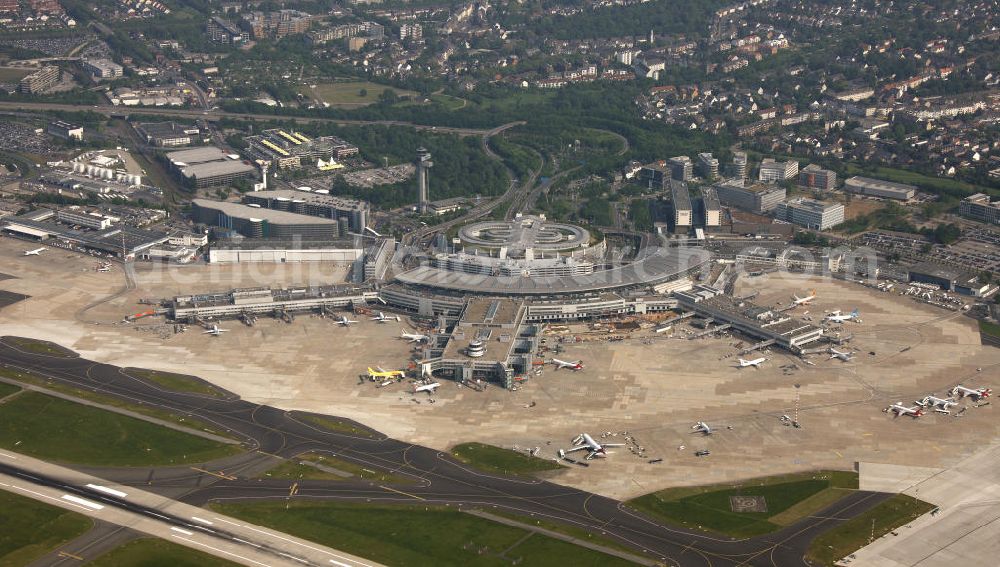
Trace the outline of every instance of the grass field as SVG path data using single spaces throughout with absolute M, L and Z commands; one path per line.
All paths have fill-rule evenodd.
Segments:
M 820 535 L 811 544 L 806 556 L 815 565 L 833 566 L 834 562 L 852 553 L 868 543 L 872 533 L 872 527 L 874 519 L 874 535 L 876 539 L 934 509 L 933 505 L 902 494 L 896 494 L 868 511 L 853 518 Z
M 670 489 L 642 496 L 627 502 L 633 508 L 666 522 L 738 538 L 750 537 L 769 533 L 791 524 L 832 504 L 858 486 L 857 473 L 825 471 L 814 473 L 784 475 L 751 480 L 738 486 L 724 485 Z M 764 496 L 767 512 L 734 512 L 731 507 L 730 496 Z
M 923 190 L 935 193 L 943 190 L 960 191 L 966 194 L 981 192 L 997 195 L 998 191 L 984 187 L 953 179 L 929 176 L 918 172 L 885 167 L 876 167 L 873 172 L 867 172 L 863 169 L 853 164 L 844 164 L 848 175 L 855 175 L 868 176 L 900 183 L 916 185 Z
M 160 539 L 144 538 L 129 542 L 87 563 L 90 567 L 235 567 L 240 565 L 199 551 Z
M 332 106 L 343 106 L 354 107 L 367 105 L 377 102 L 384 90 L 388 89 L 394 91 L 399 96 L 414 96 L 418 93 L 368 81 L 337 81 L 339 82 L 317 84 L 315 88 L 307 90 L 304 94 L 313 96 Z
M 237 446 L 219 443 L 133 418 L 34 392 L 27 392 L 0 405 L 0 446 L 46 460 L 100 466 L 137 466 L 198 463 L 234 454 L 242 450 Z
M 1000 337 L 1000 325 L 980 320 L 979 325 L 980 330 L 983 334 L 995 337 Z
M 5 68 L 0 68 L 0 83 L 16 83 L 29 74 L 29 72 L 21 69 Z
M 51 342 L 21 337 L 7 337 L 3 340 L 17 349 L 34 354 L 38 354 L 66 358 L 73 358 L 77 356 L 75 353 Z
M 17 567 L 29 564 L 35 559 L 84 533 L 91 528 L 92 522 L 85 516 L 6 491 L 0 491 L 0 562 L 0 567 Z
M 393 484 L 411 484 L 415 482 L 413 478 L 406 476 L 379 472 L 339 458 L 312 453 L 306 453 L 285 461 L 261 475 L 262 477 L 295 480 L 339 480 L 360 479 Z M 340 475 L 306 464 L 302 464 L 302 460 L 329 467 L 349 474 Z
M 355 424 L 349 421 L 343 420 L 330 416 L 311 414 L 293 411 L 291 416 L 297 420 L 318 428 L 327 430 L 332 432 L 345 434 L 374 439 L 380 438 L 379 434 L 373 431 Z
M 516 564 L 526 566 L 618 567 L 632 564 L 623 560 L 520 529 L 503 525 L 447 508 L 315 503 L 292 501 L 289 511 L 283 502 L 210 504 L 210 508 L 214 510 L 390 565 L 481 566 L 486 567 Z
M 126 368 L 122 371 L 130 376 L 148 381 L 168 390 L 185 393 L 191 393 L 223 398 L 225 393 L 210 384 L 195 377 L 167 372 L 135 368 Z
M 0 398 L 2 398 L 14 394 L 22 389 L 14 385 L 9 384 L 0 382 Z
M 0 375 L 22 383 L 34 385 L 85 400 L 125 409 L 151 417 L 175 423 L 214 434 L 239 440 L 238 438 L 208 423 L 195 418 L 148 406 L 138 403 L 132 403 L 91 391 L 52 381 L 36 374 L 22 372 L 0 367 Z
M 553 461 L 529 456 L 518 452 L 480 443 L 463 443 L 453 447 L 449 453 L 458 460 L 473 467 L 486 472 L 506 474 L 526 474 L 563 469 L 563 466 Z

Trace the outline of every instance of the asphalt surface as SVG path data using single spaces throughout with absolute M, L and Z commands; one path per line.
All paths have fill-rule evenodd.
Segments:
M 413 483 L 393 487 L 360 480 L 334 481 L 298 481 L 297 499 L 349 502 L 372 502 L 449 505 L 530 514 L 593 531 L 680 567 L 746 565 L 781 567 L 806 565 L 802 557 L 810 541 L 819 533 L 874 506 L 889 495 L 858 490 L 821 513 L 770 535 L 746 540 L 732 540 L 665 526 L 625 507 L 618 501 L 572 488 L 534 479 L 492 476 L 468 469 L 442 452 L 392 439 L 371 430 L 371 438 L 320 429 L 302 421 L 300 414 L 233 398 L 221 399 L 194 394 L 168 392 L 120 372 L 118 367 L 76 358 L 59 358 L 22 352 L 0 341 L 0 366 L 38 373 L 55 381 L 200 418 L 241 438 L 250 452 L 200 468 L 221 473 L 204 473 L 185 467 L 133 469 L 73 467 L 116 483 L 131 485 L 190 504 L 202 505 L 210 501 L 288 498 L 292 480 L 240 478 L 273 466 L 275 457 L 292 458 L 307 451 L 328 454 L 369 468 L 412 477 Z

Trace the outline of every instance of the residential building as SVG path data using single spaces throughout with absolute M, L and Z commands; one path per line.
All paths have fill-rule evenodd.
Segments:
M 745 185 L 742 180 L 734 179 L 721 182 L 714 185 L 721 204 L 760 214 L 774 210 L 786 197 L 786 189 L 775 185 L 763 184 Z
M 422 39 L 422 27 L 420 24 L 410 23 L 405 23 L 400 26 L 400 40 L 410 39 L 414 40 L 418 40 Z
M 762 182 L 767 183 L 772 183 L 793 178 L 798 174 L 799 170 L 798 162 L 791 160 L 784 162 L 779 162 L 771 158 L 764 158 L 760 166 L 759 175 L 758 179 Z
M 744 181 L 747 177 L 748 171 L 748 157 L 746 152 L 739 151 L 733 153 L 733 159 L 730 172 L 731 176 Z
M 845 191 L 864 195 L 904 201 L 911 199 L 916 195 L 917 187 L 912 185 L 897 183 L 859 176 L 855 176 L 845 180 L 844 189 Z
M 49 124 L 47 128 L 47 133 L 54 136 L 67 140 L 73 139 L 74 140 L 82 141 L 84 136 L 84 131 L 83 127 L 63 121 L 57 120 Z
M 59 67 L 46 65 L 29 75 L 21 79 L 18 86 L 19 91 L 26 94 L 38 94 L 46 91 L 59 82 L 61 75 Z
M 719 161 L 710 153 L 698 153 L 698 167 L 701 177 L 707 180 L 713 180 L 718 177 L 719 165 Z
M 678 156 L 669 159 L 668 162 L 671 172 L 671 177 L 676 180 L 688 182 L 693 176 L 693 164 L 690 158 L 686 156 Z
M 803 187 L 823 190 L 828 191 L 835 188 L 837 179 L 836 172 L 824 169 L 815 164 L 811 164 L 803 168 L 799 173 L 799 185 Z
M 1000 224 L 1000 201 L 992 202 L 989 196 L 981 193 L 977 193 L 962 200 L 959 205 L 959 212 L 961 216 L 982 222 L 996 224 Z
M 807 228 L 820 231 L 829 229 L 844 222 L 845 218 L 845 209 L 843 205 L 838 203 L 826 203 L 811 199 L 802 198 L 791 201 L 779 203 L 775 210 L 776 218 Z
M 693 223 L 693 213 L 691 200 L 687 184 L 683 182 L 671 181 L 671 193 L 673 208 L 674 229 L 676 233 L 686 233 L 691 227 Z
M 712 187 L 701 187 L 701 200 L 702 224 L 707 228 L 717 227 L 721 226 L 721 206 L 716 189 Z
M 216 43 L 227 44 L 237 44 L 245 42 L 249 39 L 249 34 L 241 29 L 233 23 L 218 17 L 213 16 L 209 19 L 206 30 L 210 39 Z

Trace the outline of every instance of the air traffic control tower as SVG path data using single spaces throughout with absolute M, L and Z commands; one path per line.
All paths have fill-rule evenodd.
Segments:
M 417 149 L 417 157 L 415 161 L 415 165 L 417 169 L 417 176 L 419 192 L 418 201 L 418 210 L 420 214 L 426 214 L 428 211 L 429 195 L 428 190 L 428 169 L 434 166 L 431 160 L 431 154 L 425 148 L 421 147 Z

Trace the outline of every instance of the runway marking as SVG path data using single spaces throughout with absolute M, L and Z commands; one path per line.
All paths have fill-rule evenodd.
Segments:
M 38 492 L 22 487 L 15 485 L 4 485 L 42 498 L 43 498 L 55 501 L 62 504 L 68 504 L 67 502 L 51 496 Z M 70 505 L 85 511 L 88 512 L 93 512 L 93 510 L 77 504 L 68 503 Z
M 221 549 L 187 538 L 177 535 L 172 536 L 176 538 L 190 543 L 191 544 L 203 547 L 221 553 L 264 567 L 272 567 L 267 564 L 256 561 L 225 550 Z
M 284 552 L 278 552 L 278 555 L 280 555 L 301 563 L 306 564 L 310 564 L 307 560 L 294 556 Z
M 322 553 L 350 561 L 363 567 L 373 567 L 372 565 L 350 558 L 319 548 L 297 541 L 263 530 L 255 528 L 249 525 L 245 525 L 230 521 L 226 519 L 218 517 L 214 517 L 215 520 L 235 526 L 251 530 L 284 541 L 298 545 L 314 551 Z M 350 565 L 337 562 L 338 564 L 350 567 Z
M 61 498 L 68 501 L 84 506 L 91 509 L 95 511 L 103 509 L 105 507 L 103 505 L 81 498 L 72 495 L 64 494 Z
M 63 551 L 59 551 L 58 554 L 59 557 L 62 557 L 75 559 L 80 561 L 84 561 L 84 558 L 80 556 L 67 552 Z
M 193 533 L 193 532 L 174 526 L 173 525 L 170 529 L 173 531 L 189 536 L 195 535 Z
M 196 522 L 211 526 L 211 525 L 215 525 L 212 522 L 201 518 L 192 516 L 192 520 Z
M 102 486 L 93 484 L 86 484 L 85 486 L 94 490 L 120 498 L 125 498 L 128 494 L 117 490 Z
M 838 457 L 843 458 L 843 455 L 838 451 L 835 450 L 833 451 Z
M 397 493 L 416 499 L 421 500 L 425 500 L 425 498 L 412 494 L 395 489 L 385 486 L 379 485 L 379 488 L 389 491 Z
M 331 559 L 329 562 L 339 566 L 342 567 L 351 567 L 350 565 L 337 561 Z
M 195 467 L 191 467 L 192 470 L 227 480 L 237 480 L 237 477 L 230 475 L 225 475 L 223 470 L 218 473 Z
M 18 458 L 15 456 L 0 452 L 0 456 L 11 459 L 15 460 Z

